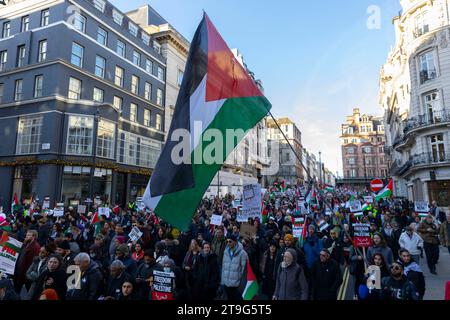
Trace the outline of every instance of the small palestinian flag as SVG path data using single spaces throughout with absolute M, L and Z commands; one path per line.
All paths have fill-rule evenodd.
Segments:
M 379 192 L 375 197 L 376 201 L 380 201 L 380 200 L 388 198 L 392 196 L 393 194 L 393 179 L 391 179 L 387 185 L 386 187 L 385 187 L 381 190 Z
M 12 231 L 10 223 L 2 216 L 0 216 L 0 230 L 7 232 L 11 232 Z
M 322 232 L 324 230 L 329 227 L 329 224 L 324 220 L 320 220 L 318 223 L 319 230 Z
M 198 205 L 213 179 L 222 166 L 227 157 L 242 139 L 234 134 L 230 136 L 229 132 L 245 132 L 251 129 L 264 118 L 271 108 L 271 104 L 245 68 L 236 58 L 207 15 L 205 14 L 195 33 L 191 45 L 183 79 L 178 96 L 172 121 L 168 131 L 167 140 L 150 179 L 143 197 L 143 202 L 165 221 L 183 231 L 187 230 Z M 179 136 L 179 132 L 186 132 L 187 134 Z
M 100 234 L 101 230 L 101 221 L 100 223 L 98 212 L 97 213 L 96 211 L 91 220 L 91 225 L 94 225 L 95 229 L 94 235 L 96 236 L 96 235 Z
M 19 205 L 19 201 L 16 193 L 14 193 L 14 196 L 13 201 L 11 207 L 11 213 L 16 212 L 14 211 L 18 210 Z
M 243 292 L 242 296 L 244 300 L 253 300 L 258 293 L 259 289 L 258 283 L 256 279 L 256 277 L 251 267 L 248 258 L 247 260 L 247 281 L 246 286 Z
M 263 204 L 262 215 L 262 223 L 265 224 L 267 222 L 268 212 L 267 208 L 263 203 L 262 206 Z
M 8 248 L 9 254 L 14 255 L 20 251 L 22 244 L 22 243 L 13 238 L 11 238 L 9 237 L 7 232 L 4 231 L 0 239 L 0 246 L 3 246 L 4 248 Z
M 335 191 L 334 187 L 330 186 L 326 186 L 325 189 L 327 192 L 332 193 Z

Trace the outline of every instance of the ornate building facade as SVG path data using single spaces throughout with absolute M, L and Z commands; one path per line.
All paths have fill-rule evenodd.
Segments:
M 380 89 L 379 102 L 384 111 L 384 119 L 386 131 L 387 149 L 393 163 L 391 173 L 394 178 L 394 195 L 407 197 L 411 200 L 437 201 L 439 207 L 447 207 L 450 203 L 450 48 L 450 1 L 446 0 L 401 0 L 403 10 L 401 14 L 393 19 L 396 36 L 396 42 L 380 72 Z

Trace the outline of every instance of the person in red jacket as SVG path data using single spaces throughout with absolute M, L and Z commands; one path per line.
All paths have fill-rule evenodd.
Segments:
M 445 293 L 445 299 L 446 301 L 450 301 L 450 281 L 448 281 L 446 282 Z
M 21 248 L 19 256 L 17 260 L 15 269 L 14 278 L 15 290 L 19 295 L 24 284 L 28 292 L 32 283 L 26 278 L 26 273 L 33 261 L 34 257 L 38 256 L 40 250 L 40 246 L 37 241 L 38 233 L 36 230 L 28 230 L 25 239 Z

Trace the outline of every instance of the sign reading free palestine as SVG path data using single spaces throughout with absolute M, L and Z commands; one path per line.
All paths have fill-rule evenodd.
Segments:
M 8 236 L 7 232 L 4 232 L 0 240 L 0 271 L 6 274 L 13 275 L 14 273 L 16 263 L 22 246 L 22 242 Z

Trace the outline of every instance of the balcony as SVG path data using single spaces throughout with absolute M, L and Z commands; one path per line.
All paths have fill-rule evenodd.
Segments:
M 414 117 L 409 120 L 406 127 L 404 131 L 405 134 L 409 134 L 413 131 L 418 131 L 416 130 L 428 127 L 433 126 L 433 127 L 443 125 L 450 125 L 450 110 L 446 109 L 446 110 L 431 112 Z
M 412 166 L 417 167 L 430 165 L 435 166 L 446 165 L 450 164 L 450 152 L 444 153 L 446 152 L 439 152 L 437 153 L 425 153 L 413 156 L 412 161 Z

